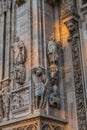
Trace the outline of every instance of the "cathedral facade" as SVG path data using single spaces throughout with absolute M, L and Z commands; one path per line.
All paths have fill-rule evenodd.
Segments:
M 87 0 L 0 0 L 0 130 L 87 130 Z

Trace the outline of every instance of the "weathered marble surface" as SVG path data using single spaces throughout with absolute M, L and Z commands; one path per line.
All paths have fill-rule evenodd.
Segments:
M 56 0 L 13 0 L 15 1 L 7 0 L 8 1 L 2 0 L 0 3 L 0 127 L 3 130 L 66 130 L 86 130 L 85 121 L 87 114 L 86 110 L 87 106 L 87 72 L 87 68 L 86 64 L 87 60 L 86 52 L 87 46 L 86 47 L 87 37 L 87 30 L 86 32 L 87 22 L 86 5 L 81 4 L 81 2 L 77 1 L 78 9 L 74 0 L 62 0 L 59 2 Z

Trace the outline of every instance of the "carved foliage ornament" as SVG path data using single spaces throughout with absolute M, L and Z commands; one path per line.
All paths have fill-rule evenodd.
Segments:
M 77 113 L 78 123 L 79 129 L 84 130 L 86 130 L 86 111 L 84 97 L 84 89 L 82 80 L 82 76 L 81 63 L 80 59 L 81 59 L 80 55 L 80 51 L 79 47 L 80 43 L 79 36 L 78 25 L 78 21 L 76 21 L 73 19 L 69 20 L 69 21 L 65 23 L 68 29 L 70 34 L 68 40 L 71 44 L 72 53 L 73 69 L 74 76 L 75 88 L 76 97 Z

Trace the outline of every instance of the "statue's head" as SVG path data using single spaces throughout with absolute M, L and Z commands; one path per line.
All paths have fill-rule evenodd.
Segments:
M 53 80 L 54 79 L 58 76 L 58 67 L 55 65 L 51 65 L 49 69 L 50 76 Z
M 18 42 L 19 42 L 20 38 L 18 37 L 16 37 L 15 41 Z
M 66 23 L 68 29 L 71 34 L 75 32 L 77 28 L 76 25 L 76 23 L 72 21 L 68 21 L 70 22 Z
M 32 70 L 32 73 L 36 75 L 38 77 L 44 74 L 45 69 L 43 67 L 39 66 L 34 66 Z

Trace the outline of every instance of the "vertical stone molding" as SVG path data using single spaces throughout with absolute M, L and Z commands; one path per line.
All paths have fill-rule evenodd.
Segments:
M 66 25 L 69 32 L 68 42 L 70 43 L 72 52 L 72 56 L 73 70 L 74 80 L 75 88 L 76 102 L 77 108 L 77 112 L 78 126 L 79 130 L 86 130 L 86 110 L 85 106 L 84 93 L 84 88 L 82 76 L 82 69 L 81 60 L 80 41 L 79 30 L 78 26 L 79 26 L 78 22 L 75 18 L 71 18 L 71 19 L 65 22 L 65 26 Z

